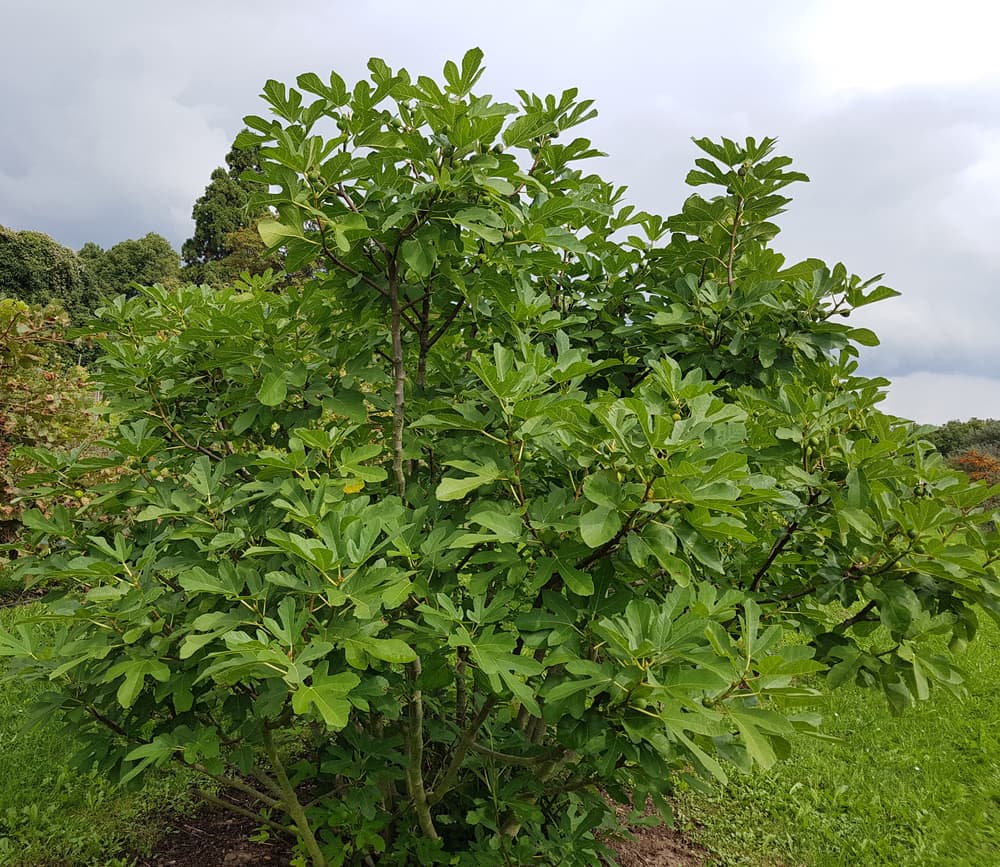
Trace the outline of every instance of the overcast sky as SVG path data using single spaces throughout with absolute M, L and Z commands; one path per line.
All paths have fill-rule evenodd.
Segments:
M 256 0 L 146 0 L 3 0 L 0 92 L 6 133 L 0 138 L 0 226 L 43 231 L 76 250 L 87 240 L 107 246 L 154 230 L 178 247 L 192 232 L 191 209 L 248 113 L 266 113 L 258 94 L 268 77 L 290 82 L 301 72 L 337 70 L 349 83 L 364 75 L 367 57 L 380 55 L 392 66 L 439 77 L 442 64 L 474 45 L 484 48 L 488 70 L 478 89 L 512 101 L 515 87 L 547 93 L 574 86 L 596 102 L 601 115 L 581 131 L 611 156 L 594 169 L 630 187 L 632 200 L 647 210 L 674 214 L 686 193 L 682 181 L 696 153 L 690 136 L 775 136 L 813 183 L 796 187 L 777 247 L 794 259 L 816 256 L 865 276 L 881 273 L 904 296 L 877 306 L 860 321 L 879 332 L 884 345 L 866 352 L 864 372 L 894 379 L 886 409 L 929 424 L 974 416 L 1000 418 L 1000 64 L 994 42 L 1000 30 L 1000 4 L 954 0 L 946 4 L 891 0 L 751 3 L 735 0 L 707 3 L 508 0 L 499 3 L 312 0 L 309 4 Z

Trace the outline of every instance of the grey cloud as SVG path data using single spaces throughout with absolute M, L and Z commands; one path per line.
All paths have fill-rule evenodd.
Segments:
M 601 116 L 581 132 L 611 155 L 594 168 L 613 181 L 629 185 L 631 200 L 649 210 L 672 214 L 688 192 L 682 181 L 696 153 L 689 136 L 773 135 L 814 182 L 796 189 L 778 244 L 792 259 L 815 255 L 868 276 L 880 272 L 905 295 L 857 317 L 880 332 L 884 346 L 865 354 L 866 370 L 900 376 L 923 369 L 987 377 L 1000 371 L 998 281 L 994 236 L 1000 219 L 1000 84 L 908 87 L 863 94 L 822 92 L 810 67 L 809 52 L 851 48 L 816 44 L 809 5 L 787 0 L 758 9 L 747 4 L 681 6 L 651 2 L 551 4 L 511 0 L 498 7 L 432 0 L 418 4 L 396 0 L 367 4 L 338 0 L 306 7 L 251 0 L 176 0 L 170 4 L 13 0 L 5 4 L 5 48 L 0 93 L 9 134 L 0 139 L 0 224 L 39 229 L 76 248 L 91 239 L 106 245 L 157 230 L 178 246 L 191 233 L 190 208 L 223 158 L 244 114 L 264 111 L 257 95 L 267 77 L 290 81 L 300 72 L 338 70 L 348 81 L 363 76 L 371 54 L 416 73 L 437 74 L 444 60 L 480 44 L 489 66 L 481 89 L 509 99 L 517 86 L 544 93 L 574 86 L 596 102 Z
M 1000 418 L 1000 378 L 979 377 L 923 371 L 919 371 L 896 378 L 880 408 L 884 411 L 925 424 L 942 424 L 950 420 L 969 418 L 973 416 L 981 418 Z

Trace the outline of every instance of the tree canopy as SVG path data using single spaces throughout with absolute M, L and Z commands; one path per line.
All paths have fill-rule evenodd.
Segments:
M 928 433 L 928 437 L 945 456 L 951 456 L 969 449 L 974 449 L 992 454 L 995 457 L 1000 457 L 1000 420 L 974 418 L 964 421 L 952 420 Z
M 152 232 L 139 239 L 124 240 L 105 250 L 95 243 L 87 243 L 79 252 L 79 257 L 83 261 L 87 276 L 94 286 L 96 295 L 106 298 L 122 293 L 133 283 L 152 285 L 156 283 L 176 283 L 180 276 L 180 258 L 167 239 L 160 235 Z
M 96 305 L 98 295 L 86 277 L 84 263 L 72 250 L 58 243 L 46 234 L 34 231 L 17 231 L 0 226 L 0 296 L 18 299 L 30 305 L 46 305 L 53 301 L 60 303 L 76 325 L 84 322 L 90 315 Z
M 272 832 L 292 835 L 311 864 L 593 864 L 611 856 L 602 839 L 617 823 L 608 799 L 661 809 L 677 780 L 715 779 L 787 756 L 796 733 L 823 735 L 805 675 L 877 688 L 896 712 L 940 689 L 961 695 L 961 671 L 938 640 L 950 635 L 954 649 L 975 636 L 978 612 L 1000 617 L 996 515 L 983 507 L 990 492 L 947 466 L 920 429 L 878 411 L 887 381 L 860 376 L 856 348 L 878 340 L 840 315 L 897 293 L 814 259 L 789 264 L 771 245 L 792 184 L 806 180 L 769 138 L 698 140 L 691 196 L 667 219 L 626 205 L 624 191 L 588 169 L 599 151 L 575 131 L 595 110 L 573 90 L 544 97 L 520 90 L 517 106 L 477 94 L 482 52 L 445 64 L 442 83 L 370 60 L 370 77 L 350 87 L 335 73 L 264 85 L 271 117 L 250 116 L 237 145 L 259 148 L 261 237 L 302 279 L 277 292 L 278 277 L 251 275 L 229 287 L 154 287 L 109 303 L 100 326 L 100 385 L 117 424 L 104 458 L 53 459 L 32 482 L 51 496 L 103 465 L 121 468 L 86 508 L 29 510 L 23 518 L 49 556 L 24 562 L 20 574 L 63 581 L 40 630 L 28 623 L 0 638 L 18 673 L 52 685 L 45 712 L 61 716 L 81 743 L 81 760 L 126 781 L 178 760 L 225 792 L 251 800 Z
M 192 214 L 195 224 L 194 235 L 184 243 L 182 250 L 185 266 L 185 277 L 193 282 L 224 283 L 234 281 L 244 270 L 254 275 L 270 268 L 281 268 L 280 256 L 265 254 L 265 247 L 256 231 L 256 221 L 264 212 L 250 203 L 255 181 L 260 175 L 258 148 L 252 146 L 245 149 L 233 147 L 226 157 L 227 168 L 215 168 L 205 192 L 195 203 Z

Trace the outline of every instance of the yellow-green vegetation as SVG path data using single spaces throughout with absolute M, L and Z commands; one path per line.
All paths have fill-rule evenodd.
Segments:
M 70 764 L 75 745 L 66 741 L 57 728 L 43 724 L 27 729 L 30 710 L 40 690 L 39 684 L 15 680 L 0 681 L 0 864 L 4 867 L 41 867 L 45 865 L 111 865 L 116 856 L 147 850 L 155 841 L 167 815 L 190 808 L 187 781 L 177 773 L 151 778 L 144 792 L 123 790 L 96 773 L 78 771 Z M 23 612 L 0 609 L 0 621 L 6 628 Z
M 992 621 L 985 621 L 980 636 L 960 659 L 967 674 L 968 698 L 964 703 L 943 694 L 898 716 L 891 715 L 880 695 L 852 686 L 828 694 L 820 708 L 828 722 L 827 730 L 843 739 L 836 745 L 800 738 L 791 761 L 764 772 L 734 778 L 726 789 L 714 796 L 688 794 L 679 799 L 678 812 L 688 831 L 713 852 L 718 864 L 787 865 L 983 865 L 1000 863 L 1000 687 L 995 674 L 1000 650 L 1000 632 Z

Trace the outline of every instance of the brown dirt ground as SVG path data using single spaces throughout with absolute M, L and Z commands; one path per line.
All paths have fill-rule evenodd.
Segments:
M 285 840 L 275 838 L 265 842 L 256 843 L 249 840 L 259 825 L 255 821 L 218 808 L 204 808 L 194 816 L 175 819 L 154 853 L 138 861 L 139 867 L 258 867 L 290 867 L 291 847 Z
M 205 808 L 194 816 L 176 819 L 154 854 L 139 860 L 139 867 L 268 867 L 290 867 L 291 847 L 285 840 L 275 839 L 262 843 L 249 842 L 257 826 L 254 821 L 216 808 Z M 700 867 L 705 863 L 706 851 L 677 831 L 666 827 L 638 827 L 631 829 L 635 839 L 610 843 L 623 867 Z
M 632 840 L 609 843 L 618 856 L 621 867 L 700 867 L 705 863 L 708 852 L 677 830 L 661 824 L 653 826 L 630 826 Z M 629 812 L 623 805 L 614 805 L 620 823 L 625 823 Z M 651 802 L 647 802 L 644 815 L 648 817 L 657 814 Z
M 635 840 L 612 845 L 618 856 L 621 867 L 700 867 L 706 863 L 707 852 L 677 830 L 663 826 L 654 828 L 634 829 Z

